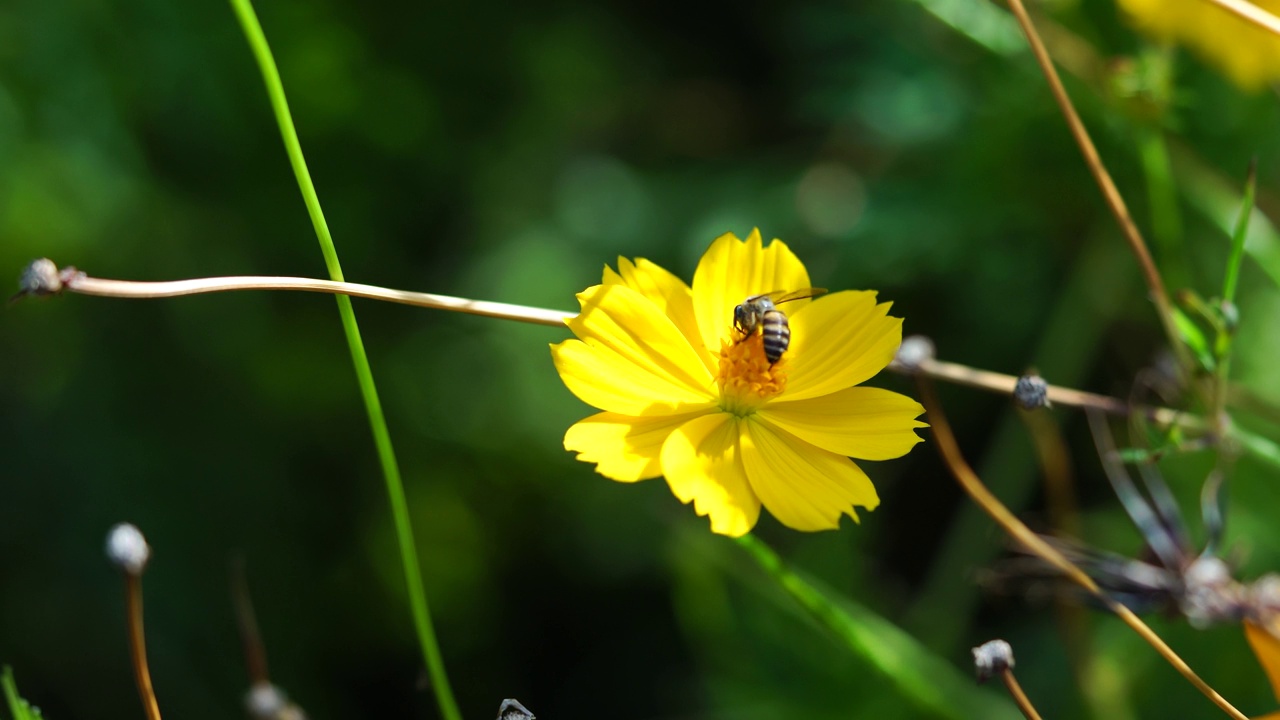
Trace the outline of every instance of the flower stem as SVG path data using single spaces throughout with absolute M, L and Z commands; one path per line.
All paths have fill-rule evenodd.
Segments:
M 448 680 L 430 616 L 415 545 L 406 496 L 388 428 L 350 299 L 347 295 L 337 295 L 340 316 L 377 450 L 391 507 L 416 632 L 441 715 L 447 720 L 460 720 L 461 716 Z M 314 228 L 331 280 L 340 282 L 344 279 L 335 246 L 325 220 L 315 188 L 309 174 L 287 103 L 282 82 L 268 43 L 249 0 L 230 0 L 260 69 L 288 156 Z
M 737 539 L 738 544 L 754 559 L 764 572 L 810 616 L 828 630 L 854 654 L 870 663 L 909 697 L 937 716 L 958 720 L 977 718 L 1011 718 L 1016 716 L 1008 706 L 976 688 L 952 667 L 925 649 L 912 637 L 876 614 L 845 600 L 836 603 L 822 591 L 790 569 L 771 548 L 755 536 L 748 534 Z
M 1025 693 L 1022 689 L 1011 669 L 1007 668 L 1001 672 L 1001 678 L 1014 701 L 1027 720 L 1042 720 L 1040 715 Z
M 161 720 L 160 712 L 151 679 L 146 652 L 142 600 L 141 577 L 139 573 L 125 572 L 125 576 L 127 606 L 126 610 L 132 663 L 136 682 L 147 720 Z
M 1113 397 L 1047 384 L 1047 396 L 1050 403 L 1077 408 L 1093 408 L 1112 415 L 1127 416 L 1138 413 L 1161 426 L 1176 425 L 1199 428 L 1205 426 L 1202 419 L 1167 408 L 1134 405 Z M 1019 378 L 1011 375 L 984 370 L 960 364 L 922 357 L 907 364 L 895 361 L 887 369 L 909 376 L 917 374 L 952 383 L 1008 395 L 1012 395 Z
M 217 277 L 160 282 L 141 282 L 104 279 L 77 274 L 68 278 L 63 287 L 66 291 L 88 295 L 123 298 L 146 299 L 165 298 L 196 294 L 248 290 L 303 291 L 366 298 L 426 308 L 445 310 L 551 326 L 563 327 L 565 320 L 573 317 L 574 313 L 502 303 L 391 289 L 377 286 L 331 280 L 291 277 L 251 276 Z
M 918 384 L 938 452 L 964 491 L 1015 541 L 1053 566 L 1067 578 L 1095 596 L 1101 603 L 1128 625 L 1194 686 L 1233 719 L 1246 720 L 1245 716 L 1202 679 L 1148 626 L 1130 610 L 1104 593 L 1088 575 L 1026 526 L 989 491 L 965 460 L 938 401 L 932 384 L 925 376 L 919 376 Z
M 217 292 L 252 290 L 315 292 L 351 296 L 562 328 L 573 313 L 542 308 L 391 289 L 373 285 L 297 277 L 255 276 L 212 277 L 160 282 L 129 281 L 92 277 L 69 267 L 59 272 L 54 268 L 53 275 L 62 277 L 55 287 L 28 288 L 18 294 L 48 294 L 62 291 L 95 296 L 138 299 L 151 299 Z M 1116 398 L 1054 385 L 1047 385 L 1047 396 L 1052 403 L 1076 408 L 1093 408 L 1112 415 L 1127 416 L 1137 413 L 1158 424 L 1197 428 L 1206 427 L 1203 419 L 1166 408 L 1134 405 Z M 931 358 L 920 358 L 908 364 L 896 361 L 887 369 L 909 376 L 920 374 L 936 379 L 1007 395 L 1013 394 L 1018 377 Z

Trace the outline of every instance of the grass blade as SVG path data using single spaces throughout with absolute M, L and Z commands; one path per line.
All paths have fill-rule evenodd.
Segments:
M 906 697 L 934 717 L 961 720 L 977 718 L 1012 720 L 1019 715 L 1012 705 L 977 687 L 974 681 L 922 646 L 911 636 L 877 614 L 846 600 L 834 600 L 813 584 L 790 569 L 772 549 L 752 534 L 737 539 L 738 544 L 756 561 L 764 572 L 805 611 L 829 631 L 855 655 L 867 661 Z
M 432 624 L 420 571 L 406 497 L 392 443 L 350 298 L 340 294 L 336 298 L 343 326 L 383 472 L 393 517 L 415 628 L 442 717 L 448 720 L 460 720 L 461 716 L 449 684 Z M 336 281 L 344 280 L 336 249 L 320 206 L 319 199 L 309 174 L 287 103 L 282 82 L 268 43 L 249 0 L 230 0 L 261 71 L 273 112 L 279 125 L 286 150 L 323 253 L 330 278 Z
M 34 708 L 18 694 L 12 668 L 5 666 L 0 677 L 0 682 L 13 720 L 42 720 L 42 716 L 39 710 Z
M 1245 248 L 1245 241 L 1249 224 L 1249 219 L 1254 206 L 1256 190 L 1257 162 L 1256 157 L 1251 163 L 1247 177 L 1242 205 L 1232 233 L 1232 244 L 1223 284 L 1222 297 L 1225 303 L 1234 303 L 1240 268 Z

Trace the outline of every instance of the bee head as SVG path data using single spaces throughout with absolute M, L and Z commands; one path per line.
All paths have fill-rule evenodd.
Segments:
M 749 308 L 747 302 L 736 306 L 734 310 L 734 328 L 745 334 L 749 334 L 750 330 L 754 324 L 752 321 L 753 314 Z

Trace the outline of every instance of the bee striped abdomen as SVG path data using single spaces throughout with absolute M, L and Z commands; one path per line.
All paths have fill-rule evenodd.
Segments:
M 791 335 L 788 321 L 786 315 L 780 310 L 770 310 L 763 314 L 761 325 L 762 331 L 762 341 L 766 358 L 771 364 L 777 362 L 788 348 Z
M 779 361 L 788 348 L 791 335 L 787 315 L 775 306 L 779 304 L 819 296 L 827 291 L 822 288 L 806 288 L 791 292 L 775 291 L 749 297 L 734 308 L 733 327 L 738 336 L 736 342 L 741 342 L 754 335 L 759 328 L 765 356 L 771 366 Z

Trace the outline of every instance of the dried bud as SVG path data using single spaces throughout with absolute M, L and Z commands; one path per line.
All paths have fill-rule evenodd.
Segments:
M 19 280 L 19 292 L 12 297 L 15 299 L 27 295 L 48 295 L 60 292 L 62 288 L 62 281 L 56 263 L 46 258 L 41 258 L 33 261 L 24 268 Z
M 976 674 L 979 682 L 984 682 L 991 677 L 1014 667 L 1014 659 L 1011 645 L 1005 641 L 997 639 L 989 641 L 981 646 L 972 649 Z
M 934 343 L 928 337 L 921 335 L 914 335 L 904 338 L 896 354 L 895 363 L 904 369 L 912 372 L 917 371 L 922 363 L 935 358 L 936 350 Z
M 245 700 L 246 708 L 250 717 L 254 720 L 306 720 L 306 716 L 298 706 L 289 701 L 285 693 L 279 688 L 269 682 L 256 682 L 247 694 Z
M 520 703 L 514 699 L 504 699 L 500 706 L 497 720 L 534 720 L 535 716 Z
M 1234 334 L 1239 325 L 1239 311 L 1237 306 L 1231 302 L 1224 300 L 1220 303 L 1220 308 L 1223 324 L 1228 333 Z
M 1239 617 L 1243 607 L 1247 602 L 1247 589 L 1232 579 L 1230 569 L 1223 560 L 1212 556 L 1202 556 L 1189 564 L 1183 574 L 1184 589 L 1180 601 L 1180 609 L 1193 627 L 1204 628 L 1214 623 Z
M 130 575 L 141 575 L 149 559 L 151 550 L 143 535 L 134 525 L 127 523 L 121 523 L 114 526 L 109 532 L 106 545 L 106 552 L 109 560 Z
M 1280 575 L 1274 574 L 1267 574 L 1255 581 L 1250 590 L 1250 603 L 1259 615 L 1269 618 L 1280 616 Z
M 70 284 L 85 278 L 85 274 L 73 267 L 68 267 L 60 271 L 54 262 L 46 258 L 41 258 L 31 262 L 23 271 L 19 280 L 19 291 L 10 298 L 8 302 L 13 302 L 27 295 L 38 295 L 43 296 L 59 293 Z
M 1018 406 L 1026 410 L 1032 410 L 1049 407 L 1050 405 L 1047 393 L 1048 385 L 1046 381 L 1037 375 L 1032 374 L 1019 377 L 1015 385 L 1013 396 Z

